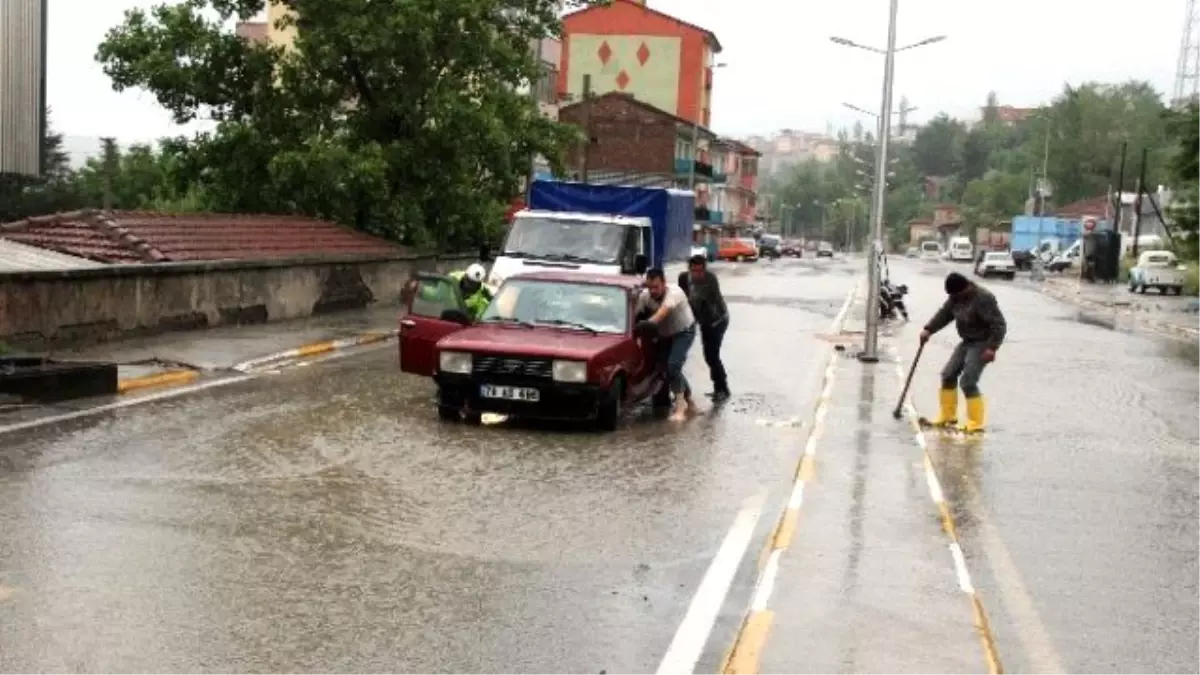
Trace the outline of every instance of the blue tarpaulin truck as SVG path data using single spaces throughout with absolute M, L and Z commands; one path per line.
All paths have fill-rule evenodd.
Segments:
M 684 260 L 690 255 L 694 221 L 695 197 L 693 192 L 673 189 L 600 185 L 561 181 L 538 180 L 532 184 L 528 208 L 515 213 L 503 248 L 496 258 L 488 279 L 489 286 L 497 286 L 505 279 L 522 271 L 551 268 L 599 273 L 636 274 L 639 258 L 653 268 Z

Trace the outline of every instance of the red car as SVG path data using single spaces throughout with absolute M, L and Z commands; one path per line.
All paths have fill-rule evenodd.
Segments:
M 659 407 L 671 404 L 655 338 L 638 336 L 635 308 L 642 281 L 631 276 L 548 271 L 510 277 L 497 291 L 487 310 L 474 323 L 469 319 L 456 283 L 446 277 L 418 274 L 405 292 L 405 313 L 400 320 L 400 367 L 405 372 L 432 377 L 438 387 L 438 412 L 441 419 L 477 421 L 483 412 L 539 419 L 590 421 L 603 430 L 615 430 L 626 407 L 649 398 Z

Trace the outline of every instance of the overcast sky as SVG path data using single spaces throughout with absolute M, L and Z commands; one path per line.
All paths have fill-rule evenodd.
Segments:
M 947 41 L 903 53 L 896 58 L 896 100 L 903 94 L 918 109 L 910 119 L 917 123 L 943 110 L 959 115 L 971 115 L 993 89 L 1003 103 L 1029 107 L 1059 93 L 1064 82 L 1148 80 L 1169 96 L 1184 18 L 1185 0 L 1007 0 L 1003 3 L 944 0 L 900 0 L 898 46 L 945 33 Z M 833 44 L 827 38 L 835 35 L 880 48 L 886 44 L 887 0 L 649 0 L 651 6 L 714 31 L 725 49 L 718 59 L 729 64 L 715 75 L 714 128 L 725 134 L 767 133 L 783 128 L 825 131 L 826 125 L 849 126 L 863 117 L 840 106 L 843 101 L 873 110 L 879 107 L 883 65 L 882 56 Z M 120 22 L 124 8 L 157 4 L 151 0 L 50 0 L 48 95 L 56 130 L 80 136 L 112 135 L 125 142 L 151 139 L 180 132 L 150 96 L 140 92 L 115 93 L 92 56 L 106 29 Z

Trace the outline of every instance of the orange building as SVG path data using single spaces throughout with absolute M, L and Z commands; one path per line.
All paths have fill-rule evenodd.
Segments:
M 713 57 L 722 50 L 714 33 L 645 6 L 645 0 L 613 0 L 609 6 L 599 5 L 579 10 L 563 17 L 563 40 L 558 83 L 559 92 L 575 101 L 582 100 L 584 75 L 591 75 L 591 88 L 594 96 L 616 91 L 631 94 L 637 99 L 704 127 L 710 126 Z

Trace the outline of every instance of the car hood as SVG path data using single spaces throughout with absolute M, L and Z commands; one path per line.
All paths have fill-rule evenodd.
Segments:
M 467 328 L 442 338 L 437 345 L 439 349 L 485 353 L 556 358 L 587 359 L 619 344 L 628 338 L 624 335 L 600 333 L 596 334 L 570 329 L 539 326 L 534 328 L 502 325 L 482 325 Z

